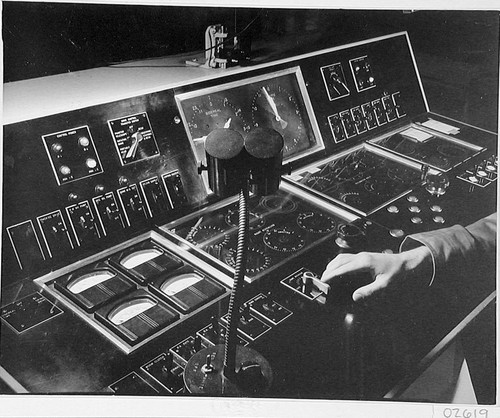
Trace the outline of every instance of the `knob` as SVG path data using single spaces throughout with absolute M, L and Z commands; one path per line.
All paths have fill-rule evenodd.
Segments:
M 88 137 L 83 136 L 79 138 L 78 141 L 79 146 L 84 147 L 84 148 L 89 146 L 90 145 L 90 141 Z
M 68 166 L 64 165 L 62 165 L 59 169 L 60 173 L 65 176 L 67 176 L 71 174 L 71 170 Z
M 212 358 L 211 354 L 207 354 L 205 364 L 201 367 L 201 371 L 206 374 L 214 372 L 215 369 L 212 363 Z
M 96 168 L 97 164 L 97 161 L 93 158 L 87 158 L 85 163 L 88 168 L 92 169 Z
M 59 154 L 63 151 L 63 147 L 61 143 L 56 143 L 58 142 L 51 144 L 51 148 L 54 153 Z
M 340 247 L 345 249 L 349 249 L 360 245 L 363 241 L 364 237 L 364 233 L 357 225 L 351 224 L 340 224 L 337 231 L 337 238 L 335 242 Z
M 181 122 L 181 118 L 179 116 L 175 116 L 174 119 L 174 123 L 176 124 L 180 124 Z
M 76 202 L 79 198 L 79 196 L 75 193 L 72 192 L 68 194 L 68 201 L 71 202 Z

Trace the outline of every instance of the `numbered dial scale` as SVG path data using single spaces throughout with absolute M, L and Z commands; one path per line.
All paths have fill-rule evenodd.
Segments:
M 314 118 L 302 75 L 298 67 L 288 69 L 232 83 L 176 95 L 176 99 L 188 133 L 192 141 L 199 161 L 204 159 L 203 140 L 213 130 L 219 128 L 228 128 L 238 131 L 244 136 L 252 129 L 258 127 L 267 127 L 275 129 L 284 137 L 284 161 L 292 160 L 324 148 L 320 134 Z
M 281 190 L 272 195 L 261 197 L 254 196 L 249 199 L 249 240 L 247 248 L 247 258 L 246 275 L 251 279 L 257 278 L 291 258 L 330 237 L 336 235 L 338 226 L 352 221 L 357 217 L 336 209 L 334 213 L 323 209 L 303 199 L 284 184 Z M 233 198 L 215 205 L 209 211 L 203 210 L 163 226 L 233 269 L 235 265 L 238 226 L 237 225 L 238 202 Z

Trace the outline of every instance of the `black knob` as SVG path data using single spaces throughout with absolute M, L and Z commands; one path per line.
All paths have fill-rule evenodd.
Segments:
M 365 233 L 358 225 L 352 224 L 341 224 L 338 226 L 336 243 L 340 248 L 347 249 L 360 249 L 365 239 Z

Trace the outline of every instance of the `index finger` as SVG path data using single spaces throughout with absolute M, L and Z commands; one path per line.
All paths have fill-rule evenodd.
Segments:
M 328 264 L 321 277 L 321 281 L 330 282 L 333 278 L 347 274 L 365 272 L 370 270 L 371 257 L 366 253 L 360 253 L 356 254 L 343 254 L 338 256 Z

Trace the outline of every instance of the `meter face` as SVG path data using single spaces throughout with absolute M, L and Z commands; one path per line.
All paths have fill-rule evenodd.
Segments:
M 215 129 L 225 128 L 237 131 L 245 137 L 248 132 L 257 127 L 265 127 L 274 129 L 282 135 L 284 142 L 283 157 L 285 162 L 297 159 L 323 149 L 324 147 L 313 113 L 303 78 L 299 68 L 296 67 L 236 82 L 175 95 L 189 137 L 198 160 L 204 161 L 204 138 Z

